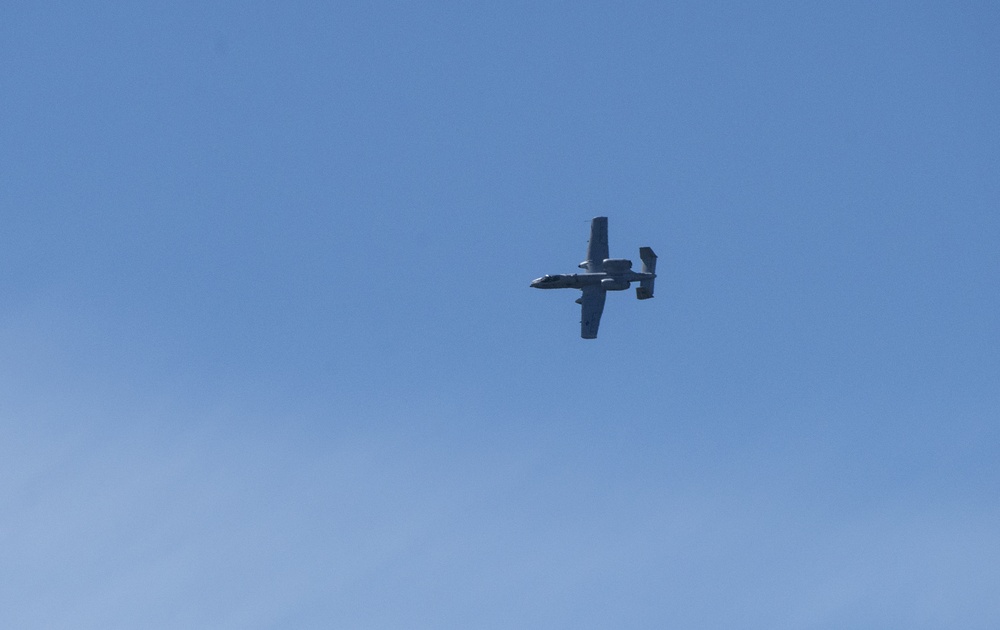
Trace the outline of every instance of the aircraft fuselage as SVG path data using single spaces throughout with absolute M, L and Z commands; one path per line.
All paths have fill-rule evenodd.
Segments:
M 623 273 L 592 272 L 573 274 L 558 274 L 546 275 L 531 282 L 530 286 L 534 288 L 546 289 L 573 288 L 581 289 L 586 286 L 598 285 L 607 290 L 625 290 L 629 288 L 629 283 L 654 279 L 656 274 L 628 271 Z

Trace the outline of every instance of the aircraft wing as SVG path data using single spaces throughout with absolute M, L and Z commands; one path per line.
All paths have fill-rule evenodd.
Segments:
M 583 294 L 580 302 L 582 306 L 581 325 L 581 337 L 587 339 L 593 339 L 597 337 L 598 329 L 606 298 L 607 292 L 598 286 L 587 286 L 582 289 Z
M 599 271 L 602 267 L 603 261 L 609 257 L 608 232 L 608 221 L 607 217 L 596 217 L 592 219 L 590 237 L 588 244 L 586 261 L 591 265 L 590 271 Z

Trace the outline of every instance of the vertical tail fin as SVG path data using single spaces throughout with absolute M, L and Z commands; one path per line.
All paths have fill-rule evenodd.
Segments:
M 648 299 L 653 297 L 656 263 L 657 257 L 650 247 L 640 247 L 639 251 L 642 262 L 642 273 L 653 275 L 648 279 L 640 280 L 640 286 L 636 288 L 636 292 L 637 298 L 641 300 Z

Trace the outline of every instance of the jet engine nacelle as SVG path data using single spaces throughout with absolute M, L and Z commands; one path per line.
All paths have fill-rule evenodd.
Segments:
M 630 270 L 632 266 L 632 261 L 625 259 L 603 259 L 603 271 L 610 273 L 622 273 Z
M 614 278 L 605 278 L 601 280 L 601 288 L 607 291 L 619 291 L 628 289 L 630 286 L 630 282 L 626 280 L 622 280 Z

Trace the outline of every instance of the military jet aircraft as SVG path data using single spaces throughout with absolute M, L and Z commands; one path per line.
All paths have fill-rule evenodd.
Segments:
M 546 275 L 533 281 L 530 286 L 541 289 L 574 288 L 582 290 L 582 296 L 575 301 L 582 306 L 581 337 L 585 339 L 596 339 L 607 291 L 621 291 L 629 288 L 631 282 L 640 282 L 635 292 L 639 300 L 653 298 L 656 261 L 657 257 L 650 247 L 640 247 L 639 254 L 643 264 L 641 273 L 633 271 L 631 260 L 609 258 L 607 217 L 597 217 L 592 220 L 586 260 L 578 264 L 586 273 Z

